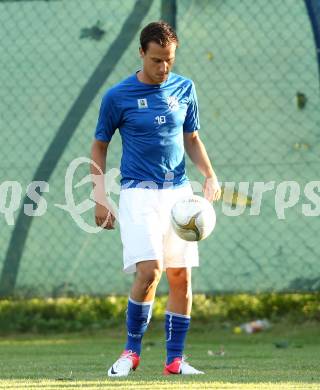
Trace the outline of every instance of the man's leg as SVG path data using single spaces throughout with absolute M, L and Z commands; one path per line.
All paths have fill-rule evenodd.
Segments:
M 127 376 L 131 370 L 137 368 L 140 360 L 141 346 L 142 338 L 146 330 L 152 315 L 152 308 L 157 286 L 160 280 L 162 271 L 160 262 L 156 260 L 149 260 L 140 262 L 136 264 L 136 274 L 128 301 L 127 316 L 127 340 L 125 350 L 119 359 L 112 365 L 108 371 L 108 376 Z
M 191 268 L 168 268 L 166 270 L 169 286 L 169 295 L 166 314 L 165 331 L 166 329 L 166 341 L 167 357 L 164 374 L 202 374 L 203 372 L 196 370 L 188 364 L 184 362 L 182 358 L 183 354 L 185 340 L 190 324 L 191 316 L 190 318 L 192 303 L 191 272 Z
M 127 342 L 124 350 L 129 350 L 140 355 L 141 351 L 141 344 L 142 338 L 146 330 L 152 315 L 152 308 L 157 286 L 161 278 L 162 270 L 159 262 L 155 260 L 145 261 L 137 263 L 136 268 L 136 275 L 131 290 L 128 302 L 127 317 Z
M 167 305 L 167 311 L 184 315 L 190 316 L 191 312 L 192 304 L 191 274 L 191 268 L 167 268 L 166 271 L 169 287 L 169 295 Z
M 135 279 L 132 286 L 130 296 L 133 300 L 142 302 L 149 301 L 153 301 L 155 296 L 156 289 L 161 277 L 162 273 L 162 267 L 160 261 L 156 260 L 150 260 L 146 261 L 143 261 L 136 264 L 136 272 Z
M 166 315 L 166 333 L 167 359 L 166 364 L 170 364 L 177 357 L 182 358 L 185 338 L 190 324 L 190 318 L 192 302 L 191 277 L 191 269 L 187 268 L 167 268 L 166 272 L 169 285 L 169 294 Z

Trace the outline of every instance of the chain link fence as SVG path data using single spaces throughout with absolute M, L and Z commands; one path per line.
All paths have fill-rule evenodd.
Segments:
M 94 226 L 93 209 L 87 204 L 92 186 L 86 179 L 90 167 L 84 159 L 78 166 L 70 164 L 80 157 L 89 157 L 101 97 L 108 88 L 141 67 L 138 53 L 140 28 L 153 20 L 166 19 L 176 27 L 181 44 L 177 52 L 175 71 L 193 79 L 196 85 L 200 105 L 201 135 L 221 182 L 228 188 L 235 188 L 253 198 L 253 206 L 240 209 L 236 203 L 232 208 L 228 199 L 215 205 L 218 223 L 213 234 L 200 244 L 201 267 L 194 270 L 193 291 L 210 293 L 282 291 L 312 291 L 320 289 L 319 245 L 318 234 L 320 227 L 319 175 L 320 151 L 319 75 L 320 7 L 318 1 L 308 0 L 255 0 L 179 0 L 175 1 L 127 0 L 60 0 L 0 1 L 0 105 L 1 109 L 0 238 L 0 291 L 1 295 L 50 296 L 78 294 L 127 294 L 130 276 L 122 274 L 122 253 L 119 230 L 90 234 L 79 226 Z M 117 183 L 121 141 L 118 133 L 113 139 L 108 157 L 108 166 Z M 198 172 L 188 163 L 189 176 L 192 181 L 202 181 Z M 73 166 L 75 172 L 72 183 L 64 179 Z M 87 210 L 76 218 L 76 209 L 80 203 Z M 36 181 L 49 183 L 40 187 L 29 185 Z M 161 292 L 166 292 L 166 284 L 163 280 L 159 288 Z M 29 216 L 34 209 L 40 216 Z M 259 210 L 259 193 L 263 198 Z M 115 203 L 119 197 L 116 192 L 113 196 Z M 262 193 L 262 183 L 268 183 Z

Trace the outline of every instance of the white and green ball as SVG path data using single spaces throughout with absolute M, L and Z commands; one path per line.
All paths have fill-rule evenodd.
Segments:
M 195 195 L 186 196 L 178 200 L 171 209 L 171 223 L 177 235 L 184 240 L 189 241 L 199 241 L 204 239 L 210 235 L 214 228 L 216 223 L 216 215 L 213 207 L 209 201 L 202 197 Z

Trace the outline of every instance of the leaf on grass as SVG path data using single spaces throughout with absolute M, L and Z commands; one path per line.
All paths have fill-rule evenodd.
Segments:
M 221 345 L 219 350 L 215 352 L 211 350 L 208 350 L 208 356 L 224 356 L 225 354 L 224 346 L 222 345 Z
M 281 349 L 281 348 L 283 349 L 288 348 L 289 344 L 290 343 L 286 340 L 284 340 L 280 341 L 274 342 L 274 346 L 277 348 Z
M 72 376 L 72 375 L 73 374 L 71 370 L 69 376 L 64 377 L 60 377 L 56 378 L 56 380 L 61 381 L 73 381 L 74 379 Z

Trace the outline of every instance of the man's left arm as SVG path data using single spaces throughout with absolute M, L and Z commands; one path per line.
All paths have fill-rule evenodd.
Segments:
M 203 189 L 204 195 L 207 200 L 211 202 L 219 199 L 221 195 L 221 189 L 216 175 L 214 171 L 205 147 L 199 136 L 198 131 L 190 132 L 184 132 L 184 142 L 185 150 L 190 158 L 197 168 L 205 178 Z

